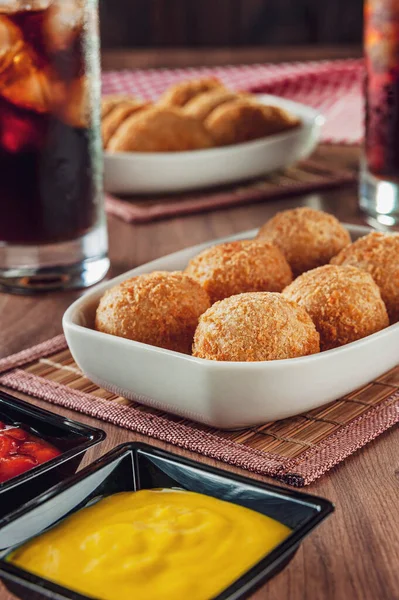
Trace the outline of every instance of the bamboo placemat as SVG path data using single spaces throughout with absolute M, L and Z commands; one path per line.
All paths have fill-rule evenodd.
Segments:
M 13 356 L 0 360 L 0 385 L 34 396 L 147 435 L 260 474 L 272 476 L 298 488 L 308 484 L 399 421 L 399 366 L 393 369 L 368 385 L 332 403 L 299 416 L 238 431 L 222 431 L 156 410 L 126 399 L 100 388 L 84 376 L 72 358 L 63 335 Z
M 130 223 L 143 223 L 163 219 L 243 205 L 317 191 L 346 185 L 355 182 L 358 174 L 349 169 L 345 169 L 331 164 L 327 158 L 319 156 L 316 151 L 315 159 L 301 161 L 295 165 L 256 180 L 248 182 L 242 182 L 221 188 L 169 195 L 146 197 L 133 197 L 127 200 L 123 200 L 110 195 L 106 196 L 106 212 Z

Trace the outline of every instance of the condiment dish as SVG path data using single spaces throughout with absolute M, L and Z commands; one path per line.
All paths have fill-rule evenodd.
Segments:
M 10 515 L 0 520 L 0 576 L 11 591 L 23 600 L 43 600 L 49 598 L 60 600 L 89 600 L 85 596 L 67 589 L 19 568 L 5 560 L 11 551 L 29 539 L 38 535 L 72 513 L 107 496 L 120 492 L 159 488 L 177 488 L 196 492 L 241 505 L 273 518 L 292 529 L 291 534 L 249 570 L 212 600 L 237 600 L 246 598 L 287 564 L 292 558 L 303 539 L 334 510 L 333 505 L 327 500 L 253 480 L 205 465 L 144 444 L 132 443 L 121 445 L 66 481 L 62 482 Z
M 36 436 L 47 441 L 61 451 L 60 455 L 21 474 L 0 484 L 0 518 L 4 516 L 25 502 L 33 498 L 71 474 L 75 473 L 87 450 L 101 441 L 105 438 L 105 434 L 102 430 L 87 426 L 27 403 L 4 392 L 0 392 L 0 420 L 6 423 L 14 424 L 18 423 L 26 430 L 32 432 Z

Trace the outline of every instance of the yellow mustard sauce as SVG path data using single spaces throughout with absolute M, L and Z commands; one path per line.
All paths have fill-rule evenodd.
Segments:
M 243 507 L 204 495 L 191 492 L 158 489 L 119 493 L 101 500 L 96 504 L 80 510 L 47 532 L 31 540 L 13 552 L 7 560 L 19 567 L 78 592 L 104 600 L 209 600 L 222 591 L 289 535 L 291 530 L 275 520 Z

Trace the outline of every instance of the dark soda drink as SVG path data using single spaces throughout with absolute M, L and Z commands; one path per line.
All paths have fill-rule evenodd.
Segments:
M 0 243 L 19 245 L 37 245 L 58 243 L 77 238 L 91 230 L 96 224 L 101 183 L 101 149 L 98 131 L 96 100 L 93 96 L 90 67 L 90 51 L 93 33 L 89 23 L 90 13 L 85 0 L 39 0 L 24 3 L 19 0 L 0 0 Z
M 368 172 L 374 177 L 399 182 L 399 1 L 393 0 L 366 0 L 365 7 L 365 33 L 364 37 L 365 47 L 366 71 L 365 95 L 366 103 L 365 152 Z

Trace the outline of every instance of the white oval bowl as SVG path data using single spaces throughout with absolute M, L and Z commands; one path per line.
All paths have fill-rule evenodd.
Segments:
M 104 163 L 105 169 L 104 180 L 106 192 L 118 194 L 146 194 L 178 192 L 233 183 L 238 181 L 255 178 L 287 166 L 310 155 L 320 139 L 320 134 L 324 119 L 318 112 L 307 106 L 271 95 L 258 95 L 260 103 L 280 106 L 300 118 L 302 124 L 293 130 L 245 143 L 222 147 L 195 151 L 152 153 L 135 152 L 125 153 L 116 153 L 104 152 Z
M 158 270 L 174 271 L 184 269 L 189 259 L 206 247 L 228 240 L 254 238 L 257 229 L 189 248 L 150 262 L 93 288 L 69 307 L 63 318 L 64 331 L 73 357 L 86 376 L 96 384 L 117 394 L 144 404 L 222 429 L 247 427 L 288 417 L 314 409 L 353 391 L 370 382 L 398 364 L 399 360 L 399 323 L 367 337 L 342 347 L 306 357 L 262 362 L 219 362 L 201 359 L 99 332 L 92 329 L 96 307 L 105 290 L 133 276 Z M 369 228 L 347 225 L 353 239 L 370 232 Z

